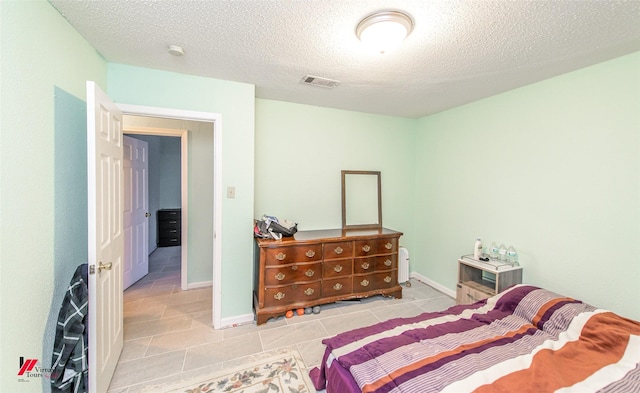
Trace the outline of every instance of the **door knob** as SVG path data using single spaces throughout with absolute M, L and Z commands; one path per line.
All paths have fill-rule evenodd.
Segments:
M 111 270 L 112 268 L 112 262 L 108 262 L 107 264 L 103 264 L 102 262 L 99 262 L 98 267 L 98 272 L 100 272 L 103 270 Z
M 150 217 L 151 214 L 148 212 L 146 212 L 145 215 L 145 217 Z

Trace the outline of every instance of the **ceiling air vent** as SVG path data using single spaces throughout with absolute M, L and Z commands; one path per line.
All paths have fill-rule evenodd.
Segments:
M 306 84 L 327 88 L 333 88 L 337 86 L 340 82 L 338 81 L 320 77 L 309 75 L 302 78 L 301 83 Z

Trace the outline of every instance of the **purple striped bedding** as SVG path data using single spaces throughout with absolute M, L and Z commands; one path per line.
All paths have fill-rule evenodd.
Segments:
M 441 312 L 426 313 L 410 318 L 399 318 L 343 333 L 322 341 L 327 347 L 322 365 L 310 373 L 316 389 L 327 389 L 327 393 L 364 392 L 370 393 L 397 392 L 411 393 L 442 392 L 640 392 L 640 323 L 537 287 L 518 285 L 489 299 L 470 305 L 455 306 Z

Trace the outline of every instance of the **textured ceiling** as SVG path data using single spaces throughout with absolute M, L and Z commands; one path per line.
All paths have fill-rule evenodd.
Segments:
M 640 1 L 574 0 L 501 1 L 467 0 L 249 0 L 171 1 L 125 0 L 93 1 L 50 0 L 54 7 L 110 62 L 243 82 L 256 85 L 256 97 L 357 111 L 415 118 L 430 114 L 616 57 L 640 50 Z M 368 52 L 355 37 L 355 27 L 362 18 L 380 9 L 401 9 L 415 19 L 415 29 L 398 50 L 384 54 Z M 299 82 L 307 74 L 339 80 L 341 85 L 333 89 L 304 85 Z M 167 54 L 169 44 L 184 46 L 185 56 L 177 57 Z

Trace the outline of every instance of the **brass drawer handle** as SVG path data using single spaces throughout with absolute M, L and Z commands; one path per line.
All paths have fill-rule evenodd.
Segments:
M 344 250 L 340 247 L 336 247 L 334 250 L 335 254 L 339 254 L 338 255 L 342 254 Z
M 388 259 L 384 262 L 385 266 L 390 267 L 392 265 L 392 261 L 389 259 Z
M 282 261 L 286 258 L 286 254 L 285 254 L 281 252 L 276 255 L 276 259 L 280 260 L 278 261 Z
M 314 293 L 314 289 L 310 288 L 308 288 L 303 292 L 308 296 L 309 296 L 313 294 Z
M 308 277 L 312 277 L 314 274 L 315 273 L 314 270 L 310 269 L 308 269 L 305 273 L 306 276 Z
M 360 282 L 361 286 L 365 287 L 369 285 L 369 281 L 365 279 L 364 280 Z
M 312 250 L 308 250 L 305 254 L 307 257 L 312 258 L 315 254 L 316 253 Z
M 371 249 L 372 248 L 368 245 L 364 245 L 362 248 L 363 251 L 365 252 L 369 252 Z
M 341 265 L 337 265 L 334 267 L 334 271 L 339 273 L 340 272 L 344 269 L 343 268 Z
M 368 262 L 363 262 L 365 263 L 362 263 L 361 267 L 366 270 L 367 269 L 371 266 L 370 265 Z
M 283 299 L 285 296 L 285 294 L 281 292 L 279 292 L 274 295 L 274 298 L 279 301 Z
M 385 245 L 385 247 L 387 250 L 391 250 L 393 248 L 393 244 L 391 242 L 387 242 Z
M 291 269 L 295 271 L 299 268 L 298 267 L 297 265 L 293 265 L 292 267 L 291 265 Z
M 337 283 L 333 286 L 333 289 L 337 291 L 338 290 L 342 289 L 343 286 L 341 285 L 343 284 Z
M 390 283 L 392 279 L 390 276 L 386 276 L 384 279 L 385 283 Z
M 281 272 L 280 272 L 274 276 L 276 277 L 275 278 L 280 281 L 281 281 L 285 278 L 285 274 Z

